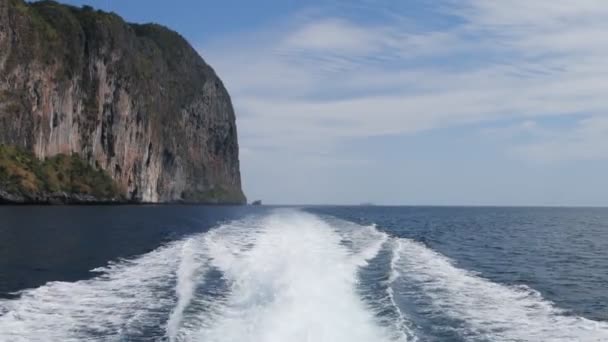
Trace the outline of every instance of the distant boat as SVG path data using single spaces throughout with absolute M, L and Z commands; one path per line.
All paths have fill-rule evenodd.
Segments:
M 252 202 L 251 205 L 257 206 L 262 205 L 262 201 L 260 200 L 256 200 Z
M 375 206 L 375 204 L 373 203 L 368 202 L 366 203 L 361 203 L 360 206 Z

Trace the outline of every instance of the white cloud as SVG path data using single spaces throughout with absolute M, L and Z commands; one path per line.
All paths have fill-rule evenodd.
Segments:
M 316 16 L 292 25 L 269 28 L 272 34 L 261 32 L 206 46 L 202 53 L 218 71 L 228 86 L 239 115 L 239 130 L 242 145 L 250 151 L 279 146 L 291 151 L 314 154 L 320 146 L 329 149 L 344 139 L 393 134 L 407 134 L 442 127 L 507 119 L 533 120 L 540 116 L 584 115 L 601 119 L 608 110 L 608 99 L 604 94 L 608 84 L 608 8 L 604 1 L 537 0 L 492 1 L 480 0 L 456 1 L 447 0 L 441 7 L 443 14 L 452 16 L 452 24 L 430 29 L 415 29 L 416 13 L 408 17 L 387 15 L 385 19 L 363 25 L 345 16 Z M 574 151 L 563 155 L 577 156 L 576 148 L 590 159 L 601 156 L 601 148 L 594 153 L 581 136 L 572 136 L 567 146 Z M 537 158 L 559 144 L 548 141 L 528 149 L 527 155 Z M 608 136 L 595 135 L 593 139 L 599 147 Z M 578 135 L 590 133 L 583 126 L 577 128 Z
M 519 157 L 523 157 L 531 161 L 539 163 L 549 163 L 569 161 L 578 161 L 608 159 L 608 117 L 592 117 L 579 121 L 575 128 L 567 129 L 557 129 L 545 134 L 539 141 L 524 145 L 517 146 L 512 149 L 512 153 Z
M 287 35 L 282 43 L 282 48 L 290 50 L 293 49 L 303 52 L 308 52 L 317 51 L 325 53 L 335 51 L 339 51 L 343 53 L 369 53 L 379 48 L 378 44 L 382 41 L 378 35 L 382 32 L 375 32 L 358 26 L 346 20 L 337 18 L 330 18 L 306 24 Z
M 480 133 L 485 137 L 493 139 L 508 140 L 508 141 L 519 138 L 522 136 L 533 136 L 537 137 L 543 134 L 544 130 L 536 121 L 532 120 L 525 120 L 515 124 L 496 126 L 483 128 Z

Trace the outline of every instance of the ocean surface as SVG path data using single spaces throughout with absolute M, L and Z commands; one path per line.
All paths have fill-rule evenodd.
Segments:
M 391 207 L 287 207 L 111 206 L 53 207 L 5 207 L 0 207 L 0 341 L 254 341 L 267 342 L 332 341 L 608 341 L 608 209 L 556 208 Z

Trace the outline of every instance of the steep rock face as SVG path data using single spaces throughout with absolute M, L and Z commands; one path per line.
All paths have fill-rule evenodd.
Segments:
M 230 98 L 220 79 L 189 44 L 175 32 L 154 24 L 138 25 L 125 23 L 120 17 L 85 7 L 81 9 L 46 1 L 28 4 L 20 0 L 0 0 L 0 144 L 14 145 L 33 152 L 40 159 L 56 155 L 76 153 L 90 164 L 108 172 L 130 200 L 148 202 L 185 201 L 215 203 L 245 203 L 245 198 L 241 189 L 235 117 Z

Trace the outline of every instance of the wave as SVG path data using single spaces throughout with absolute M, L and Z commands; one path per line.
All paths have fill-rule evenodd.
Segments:
M 94 278 L 71 283 L 51 282 L 41 287 L 22 291 L 18 299 L 0 300 L 0 341 L 7 341 L 200 341 L 219 342 L 240 341 L 425 341 L 450 339 L 464 341 L 608 341 L 608 324 L 569 315 L 528 287 L 512 287 L 492 282 L 456 266 L 450 259 L 413 240 L 391 237 L 374 226 L 364 226 L 330 217 L 321 217 L 295 210 L 278 210 L 269 215 L 249 218 L 222 225 L 210 231 L 173 242 L 131 260 L 120 260 L 96 271 L 101 274 Z
M 349 250 L 342 243 L 343 237 L 328 223 L 312 215 L 284 210 L 265 219 L 259 232 L 253 235 L 247 250 L 242 249 L 243 243 L 234 244 L 235 240 L 228 240 L 216 235 L 211 244 L 211 258 L 215 267 L 220 269 L 231 285 L 230 297 L 212 325 L 191 331 L 185 334 L 184 340 L 217 341 L 352 341 L 386 341 L 390 339 L 388 332 L 376 324 L 373 313 L 368 310 L 357 294 L 356 287 L 358 282 L 357 271 L 364 261 L 374 257 L 383 242 L 380 233 L 377 239 L 349 240 L 360 249 Z
M 172 297 L 175 278 L 173 270 L 177 267 L 179 244 L 171 244 L 132 260 L 123 260 L 95 270 L 102 274 L 92 279 L 75 282 L 51 282 L 39 288 L 21 291 L 17 300 L 0 300 L 0 305 L 6 313 L 0 316 L 0 341 L 96 341 L 119 340 L 125 337 L 137 338 L 146 334 L 153 336 L 161 336 L 165 333 L 156 327 L 164 322 L 174 301 Z
M 167 324 L 166 331 L 169 341 L 173 341 L 177 338 L 180 326 L 183 320 L 184 312 L 191 302 L 195 294 L 198 280 L 205 271 L 209 261 L 206 257 L 204 248 L 200 242 L 200 238 L 194 238 L 186 241 L 181 248 L 180 262 L 176 274 L 176 284 L 175 289 L 177 301 L 169 317 Z
M 492 282 L 464 269 L 457 268 L 450 259 L 428 248 L 421 243 L 407 239 L 395 239 L 395 257 L 393 261 L 392 280 L 394 291 L 399 295 L 412 299 L 414 303 L 424 306 L 427 315 L 439 318 L 452 318 L 451 325 L 457 334 L 469 340 L 510 341 L 608 341 L 608 324 L 570 315 L 542 297 L 537 291 L 525 286 L 508 286 Z

